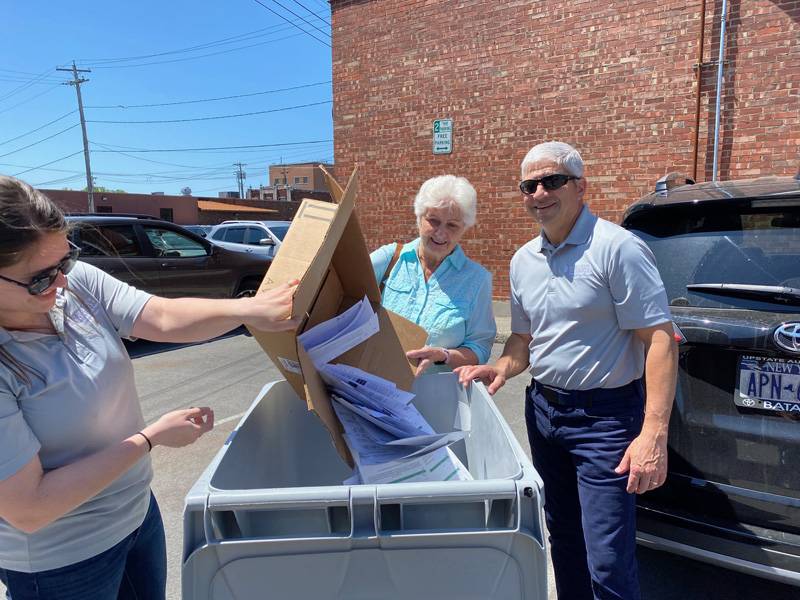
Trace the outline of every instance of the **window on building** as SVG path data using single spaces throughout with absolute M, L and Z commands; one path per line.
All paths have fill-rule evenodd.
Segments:
M 294 182 L 295 184 L 299 184 L 301 180 L 301 178 L 297 176 L 294 177 Z
M 306 176 L 305 175 L 302 179 L 302 183 L 307 184 L 309 180 L 310 179 Z
M 281 179 L 279 178 L 275 178 L 274 180 L 274 184 L 275 186 L 280 185 L 281 181 Z
M 99 213 L 113 213 L 112 206 L 106 205 L 99 205 L 97 206 L 96 207 L 96 212 Z
M 160 218 L 167 221 L 172 222 L 174 221 L 173 208 L 159 208 L 159 214 Z

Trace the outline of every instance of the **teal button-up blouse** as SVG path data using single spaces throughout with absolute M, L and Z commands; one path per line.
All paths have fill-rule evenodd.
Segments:
M 486 269 L 466 257 L 459 245 L 455 249 L 426 281 L 417 253 L 420 240 L 417 239 L 404 245 L 400 255 L 387 280 L 382 299 L 383 306 L 422 327 L 428 332 L 427 345 L 451 348 L 465 347 L 476 354 L 480 363 L 487 363 L 496 332 L 496 328 L 492 310 L 491 275 Z M 395 252 L 396 243 L 383 246 L 370 254 L 376 279 L 380 282 Z

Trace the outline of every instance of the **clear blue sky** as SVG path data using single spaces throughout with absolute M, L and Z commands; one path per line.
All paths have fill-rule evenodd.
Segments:
M 217 192 L 237 189 L 233 163 L 246 163 L 247 186 L 267 185 L 267 165 L 282 162 L 333 161 L 330 26 L 330 9 L 326 0 L 139 0 L 135 2 L 2 1 L 3 25 L 0 47 L 0 171 L 45 188 L 82 189 L 86 184 L 75 87 L 58 83 L 72 78 L 71 74 L 54 70 L 76 61 L 78 68 L 92 69 L 81 86 L 91 153 L 91 166 L 96 185 L 130 192 L 178 194 L 186 185 L 196 194 L 216 196 Z M 169 123 L 102 123 L 98 121 L 157 121 L 203 119 Z M 258 145 L 265 147 L 218 150 L 198 149 Z M 216 119 L 210 118 L 254 112 L 263 114 Z M 191 102 L 238 95 L 246 97 Z M 176 152 L 144 152 L 140 151 L 182 149 Z M 133 106 L 176 103 L 168 106 Z

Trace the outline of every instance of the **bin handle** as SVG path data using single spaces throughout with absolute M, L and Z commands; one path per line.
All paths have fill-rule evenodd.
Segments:
M 376 490 L 374 486 L 355 486 L 350 488 L 350 501 L 351 533 L 351 538 L 376 538 L 379 530 L 378 523 L 378 519 Z

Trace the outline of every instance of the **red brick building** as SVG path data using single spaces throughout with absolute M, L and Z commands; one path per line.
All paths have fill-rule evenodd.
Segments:
M 326 192 L 297 192 L 292 200 L 225 199 L 188 196 L 177 196 L 158 194 L 132 194 L 120 192 L 99 192 L 94 194 L 96 212 L 115 214 L 125 213 L 149 215 L 183 225 L 192 224 L 217 224 L 225 220 L 292 220 L 303 198 L 308 197 L 329 201 L 331 196 Z M 88 200 L 86 191 L 58 190 L 42 189 L 44 193 L 61 207 L 66 213 L 81 213 L 87 211 Z
M 701 1 L 612 1 L 566 0 L 558 3 L 526 0 L 332 0 L 335 161 L 339 178 L 344 179 L 356 163 L 360 163 L 360 219 L 371 248 L 393 240 L 408 240 L 416 233 L 411 201 L 421 182 L 433 175 L 451 173 L 466 176 L 479 191 L 478 225 L 465 237 L 465 251 L 494 272 L 496 297 L 507 296 L 507 263 L 514 250 L 538 231 L 522 207 L 517 185 L 520 161 L 531 145 L 554 138 L 574 144 L 585 158 L 589 205 L 600 215 L 613 220 L 667 172 L 678 170 L 692 176 L 699 61 L 701 86 L 697 181 L 711 180 L 717 54 L 719 46 L 721 0 L 707 0 L 703 55 L 700 61 Z M 800 0 L 754 0 L 728 3 L 718 179 L 796 174 L 800 158 Z M 432 121 L 444 118 L 453 119 L 452 154 L 432 154 Z

